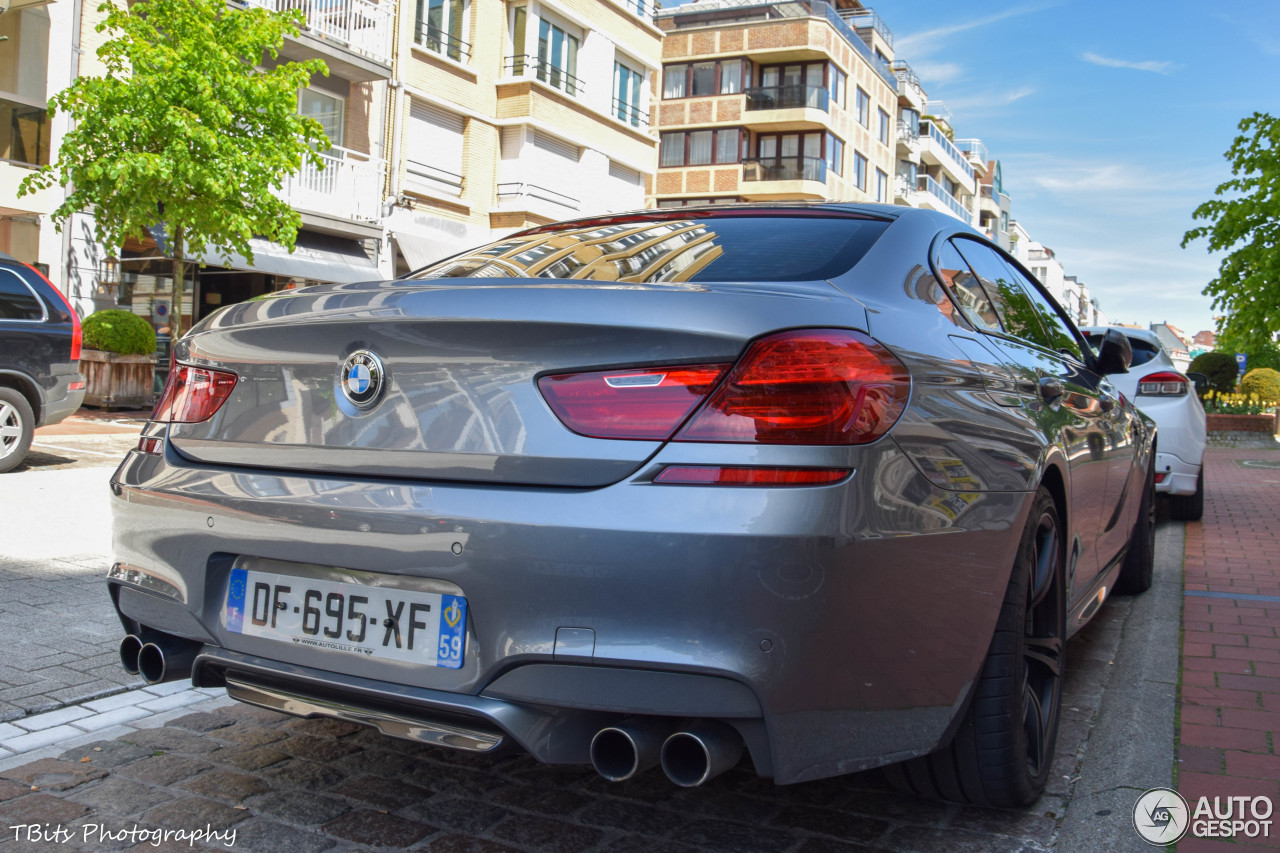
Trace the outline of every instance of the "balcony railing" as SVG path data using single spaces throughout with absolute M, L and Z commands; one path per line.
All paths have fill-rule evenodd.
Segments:
M 461 197 L 464 187 L 464 179 L 462 175 L 450 172 L 429 164 L 410 159 L 406 163 L 406 183 L 411 185 L 410 190 L 415 187 L 451 196 Z
M 811 108 L 829 112 L 829 92 L 825 87 L 794 84 L 768 87 L 751 87 L 744 90 L 746 98 L 746 111 L 800 108 Z
M 743 160 L 743 181 L 754 181 L 810 180 L 826 183 L 827 163 L 819 158 L 796 156 L 789 157 L 757 158 L 748 158 Z
M 48 165 L 50 156 L 50 124 L 47 109 L 0 98 L 0 160 L 22 165 L 35 167 Z
M 920 137 L 928 136 L 942 148 L 960 170 L 964 174 L 971 180 L 974 176 L 974 170 L 965 157 L 960 151 L 932 121 L 920 121 Z
M 962 139 L 955 141 L 955 146 L 961 151 L 967 154 L 972 154 L 978 157 L 985 164 L 990 160 L 987 148 L 979 139 Z
M 625 0 L 624 6 L 634 14 L 643 19 L 652 21 L 658 8 L 657 3 L 652 0 Z
M 613 100 L 612 113 L 617 119 L 634 127 L 648 126 L 648 115 L 635 105 L 615 97 Z
M 318 167 L 306 160 L 300 172 L 286 179 L 280 194 L 294 208 L 362 222 L 377 222 L 381 220 L 381 191 L 387 171 L 387 161 L 343 148 L 335 147 L 319 155 L 322 167 Z
M 422 21 L 418 21 L 415 37 L 416 44 L 429 50 L 443 55 L 455 61 L 462 62 L 468 61 L 470 57 L 471 45 L 467 42 L 446 32 L 440 28 Z
M 532 199 L 545 202 L 574 211 L 578 210 L 580 205 L 579 199 L 539 185 L 527 182 L 504 182 L 497 185 L 497 196 L 500 201 L 515 199 Z
M 381 3 L 374 0 L 238 0 L 245 5 L 260 7 L 275 11 L 296 10 L 301 11 L 305 20 L 305 28 L 327 40 L 339 42 L 350 50 L 385 64 L 391 63 L 393 3 Z
M 873 9 L 865 8 L 857 10 L 843 10 L 841 16 L 851 23 L 857 29 L 873 28 L 880 35 L 889 47 L 893 47 L 893 34 L 883 20 Z
M 970 212 L 953 196 L 949 193 L 931 176 L 925 175 L 918 178 L 918 187 L 921 191 L 925 191 L 939 200 L 958 217 L 967 222 L 971 220 Z
M 516 55 L 507 57 L 504 68 L 510 75 L 519 77 L 534 76 L 540 81 L 579 99 L 583 95 L 585 87 L 583 81 L 557 66 L 532 55 Z
M 914 128 L 909 122 L 900 119 L 896 121 L 897 139 L 905 143 L 912 148 L 919 144 L 918 127 Z

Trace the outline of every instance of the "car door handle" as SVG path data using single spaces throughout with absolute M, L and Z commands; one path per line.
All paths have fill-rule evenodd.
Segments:
M 1039 381 L 1039 386 L 1040 394 L 1046 403 L 1051 405 L 1059 401 L 1065 392 L 1061 382 L 1057 377 L 1049 376 L 1044 376 Z
M 1104 413 L 1110 413 L 1117 406 L 1117 400 L 1109 395 L 1104 394 L 1099 398 L 1099 402 L 1101 409 Z

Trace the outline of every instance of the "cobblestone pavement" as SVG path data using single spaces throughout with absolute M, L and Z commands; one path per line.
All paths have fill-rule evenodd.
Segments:
M 479 853 L 506 851 L 644 853 L 831 853 L 866 848 L 905 851 L 1042 851 L 1050 848 L 1076 779 L 1132 601 L 1117 597 L 1070 645 L 1070 667 L 1058 753 L 1046 795 L 1024 812 L 977 809 L 918 800 L 885 788 L 876 773 L 786 787 L 756 779 L 748 763 L 696 790 L 677 789 L 656 768 L 630 783 L 606 784 L 586 767 L 542 767 L 527 756 L 479 757 L 390 739 L 351 724 L 291 718 L 187 689 L 180 683 L 161 685 L 23 720 L 9 731 L 34 751 L 0 761 L 0 848 L 53 850 L 50 840 L 21 840 L 22 825 L 61 826 L 74 835 L 57 850 L 156 849 L 136 838 L 104 840 L 103 831 L 235 829 L 235 849 L 262 851 L 363 850 L 377 847 Z
M 1180 717 L 1178 790 L 1194 805 L 1197 797 L 1266 796 L 1280 808 L 1280 516 L 1280 452 L 1257 449 L 1213 450 L 1206 455 L 1206 512 L 1202 522 L 1187 525 Z M 1179 852 L 1198 853 L 1227 849 L 1234 851 L 1280 847 L 1280 824 L 1275 824 L 1270 838 L 1256 837 L 1250 844 L 1188 838 L 1179 843 Z M 1242 834 L 1236 842 L 1248 842 Z

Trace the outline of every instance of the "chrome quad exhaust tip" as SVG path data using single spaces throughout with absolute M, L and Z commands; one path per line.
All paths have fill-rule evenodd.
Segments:
M 617 724 L 602 729 L 592 738 L 590 749 L 592 766 L 600 776 L 610 781 L 618 782 L 630 779 L 660 763 L 662 746 L 671 730 L 670 724 L 658 718 L 632 717 Z
M 660 758 L 662 769 L 673 783 L 682 787 L 697 787 L 733 767 L 740 761 L 744 748 L 743 741 L 736 731 L 727 724 L 711 720 L 702 720 L 667 737 L 662 746 Z

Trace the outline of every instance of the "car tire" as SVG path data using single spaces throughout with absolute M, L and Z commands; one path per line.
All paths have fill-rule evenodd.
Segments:
M 30 404 L 22 394 L 12 388 L 0 387 L 0 473 L 8 472 L 19 465 L 26 456 L 32 440 L 35 420 Z
M 1170 514 L 1173 519 L 1183 521 L 1198 521 L 1202 519 L 1204 508 L 1204 469 L 1202 464 L 1197 480 L 1196 491 L 1190 495 L 1169 495 Z
M 1153 462 L 1148 466 L 1137 518 L 1130 539 L 1123 565 L 1114 586 L 1115 592 L 1128 595 L 1139 594 L 1150 588 L 1153 580 L 1154 563 L 1156 510 L 1153 455 Z
M 921 796 L 995 807 L 1023 807 L 1035 801 L 1043 791 L 1053 759 L 1061 711 L 1066 633 L 1064 547 L 1060 516 L 1050 493 L 1043 487 L 1038 490 L 1023 534 L 991 644 L 960 726 L 949 745 L 929 755 L 883 769 L 892 785 Z

